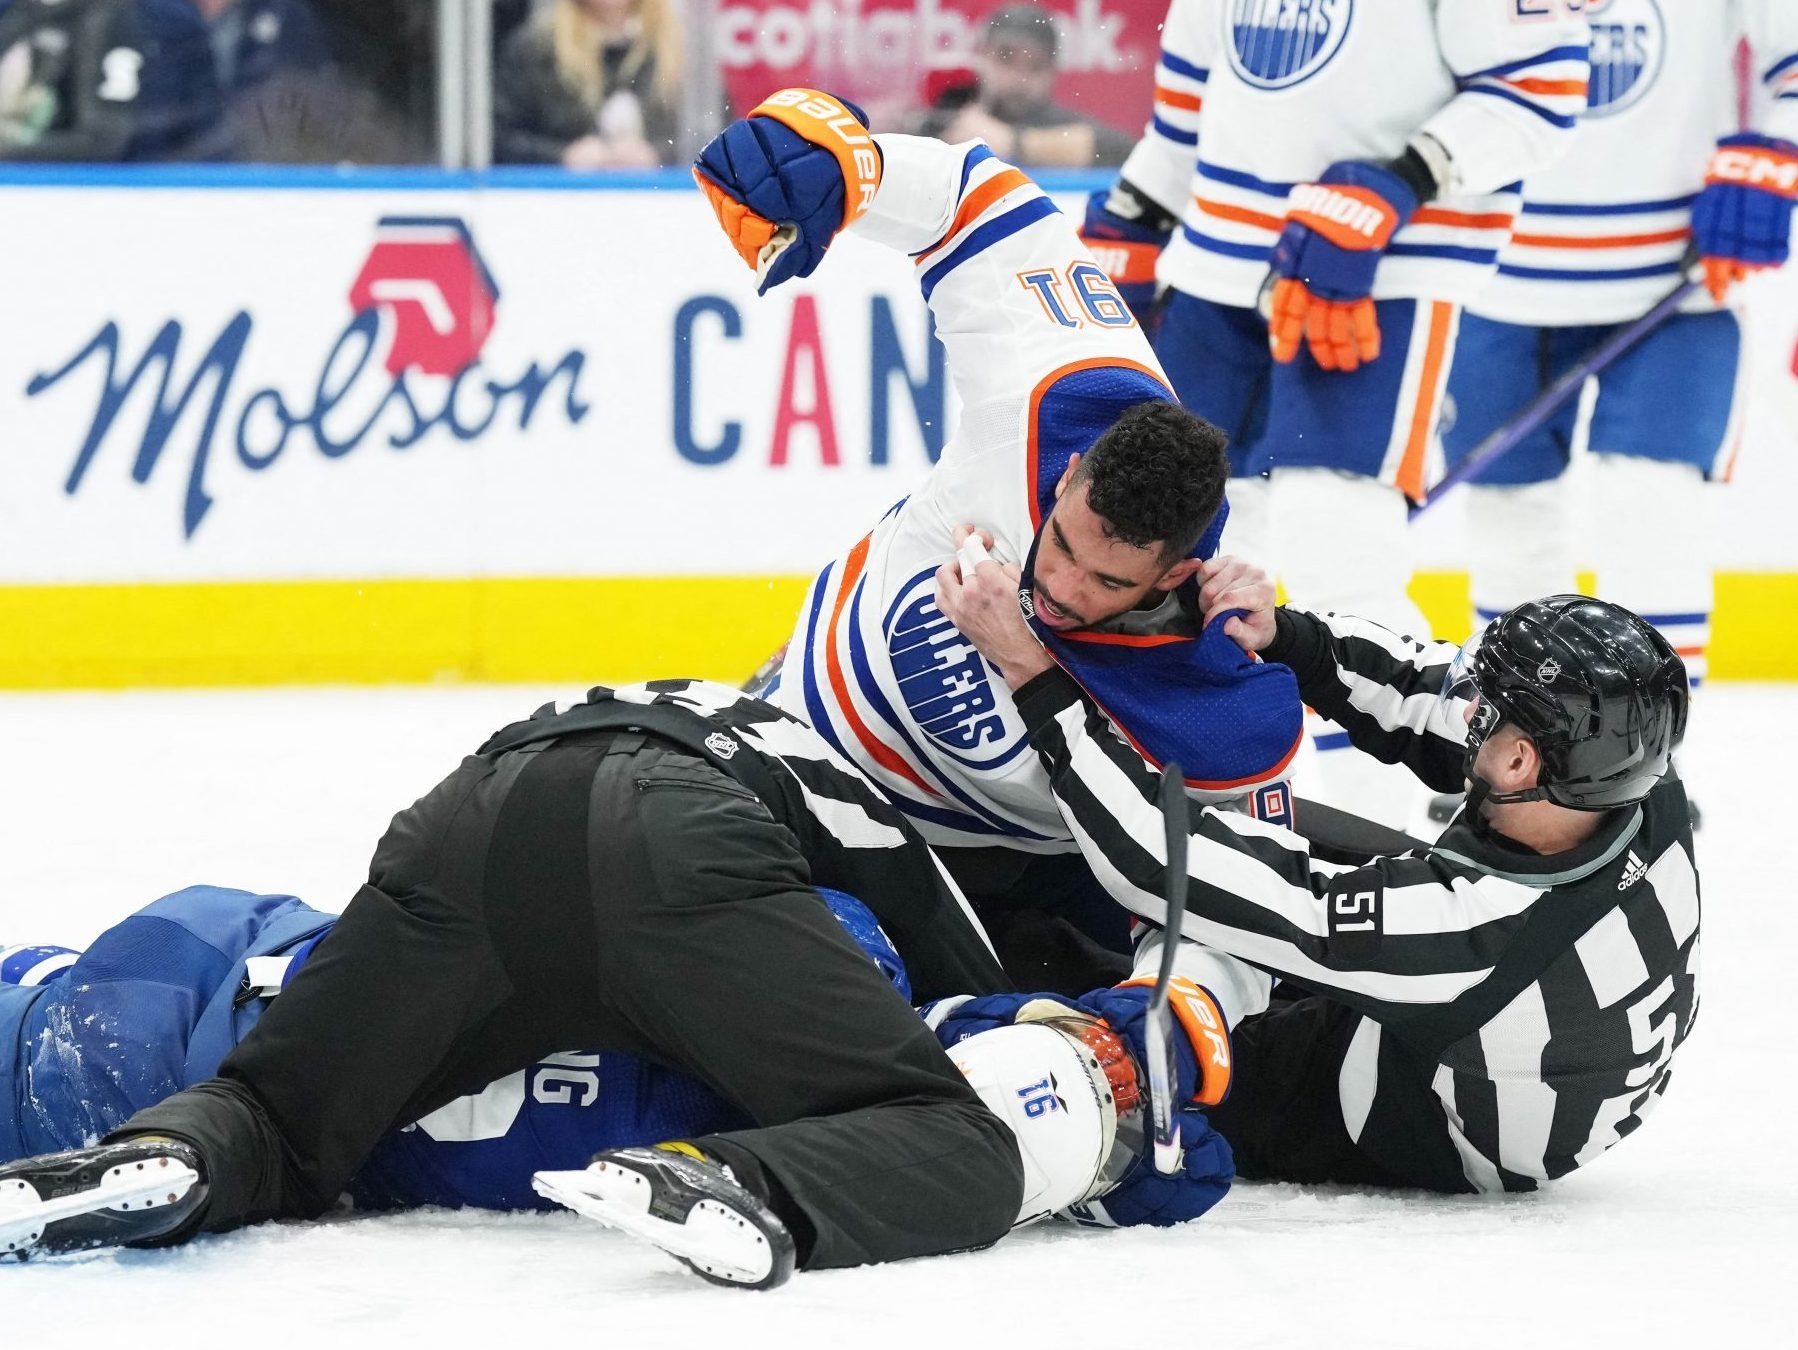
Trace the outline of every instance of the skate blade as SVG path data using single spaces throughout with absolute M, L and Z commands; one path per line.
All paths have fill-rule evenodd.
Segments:
M 43 1237 L 49 1226 L 62 1220 L 104 1210 L 135 1213 L 178 1203 L 200 1179 L 196 1170 L 175 1160 L 159 1159 L 153 1163 L 131 1162 L 110 1168 L 95 1187 L 44 1201 L 27 1181 L 15 1178 L 0 1180 L 0 1255 L 21 1255 L 31 1250 Z
M 662 1219 L 648 1213 L 653 1187 L 647 1178 L 627 1168 L 611 1166 L 571 1171 L 534 1173 L 531 1183 L 538 1194 L 599 1223 L 643 1239 L 688 1262 L 702 1273 L 731 1283 L 758 1284 L 768 1278 L 774 1266 L 774 1252 L 762 1230 L 726 1205 L 706 1198 L 696 1202 L 683 1223 Z

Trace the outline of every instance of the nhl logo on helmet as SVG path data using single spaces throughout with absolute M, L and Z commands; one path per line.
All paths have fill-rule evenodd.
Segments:
M 1537 679 L 1544 684 L 1549 684 L 1559 677 L 1561 671 L 1561 667 L 1558 661 L 1551 657 L 1540 664 L 1537 669 Z
M 1655 83 L 1662 68 L 1667 46 L 1667 28 L 1656 0 L 1589 0 L 1587 11 L 1591 40 L 1589 52 L 1591 69 L 1588 90 L 1588 115 L 1596 117 L 1611 116 L 1637 104 Z
M 1354 15 L 1354 0 L 1233 0 L 1229 12 L 1229 59 L 1234 72 L 1246 83 L 1261 89 L 1281 89 L 1297 85 L 1317 74 L 1340 50 Z

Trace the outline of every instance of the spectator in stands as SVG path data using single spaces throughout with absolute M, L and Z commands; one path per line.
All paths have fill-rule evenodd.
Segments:
M 133 0 L 0 0 L 0 160 L 105 162 L 123 159 L 134 135 L 144 53 Z
M 1133 147 L 1135 137 L 1055 103 L 1052 97 L 1057 71 L 1060 38 L 1052 15 L 1039 5 L 1026 3 L 1002 7 L 987 20 L 975 80 L 943 88 L 918 126 L 919 132 L 953 142 L 983 138 L 1000 157 L 1022 165 L 1046 167 L 1120 166 Z
M 495 160 L 504 163 L 558 163 L 575 170 L 648 168 L 675 162 L 679 129 L 681 30 L 671 0 L 554 0 L 550 6 L 511 37 L 495 64 Z

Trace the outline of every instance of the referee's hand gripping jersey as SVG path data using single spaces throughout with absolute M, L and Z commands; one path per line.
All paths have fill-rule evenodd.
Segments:
M 1667 1089 L 1671 1058 L 1695 1018 L 1700 901 L 1686 797 L 1669 759 L 1684 731 L 1688 695 L 1682 662 L 1653 627 L 1622 607 L 1576 595 L 1529 602 L 1498 618 L 1469 648 L 1413 642 L 1365 620 L 1272 607 L 1272 586 L 1261 577 L 1247 615 L 1223 622 L 1242 643 L 1293 667 L 1306 702 L 1348 729 L 1360 748 L 1409 767 L 1438 791 L 1470 786 L 1468 804 L 1435 846 L 1350 867 L 1314 859 L 1301 838 L 1264 822 L 1191 803 L 1187 933 L 1298 984 L 1309 995 L 1239 1024 L 1235 1092 L 1210 1118 L 1235 1147 L 1240 1176 L 1413 1185 L 1453 1191 L 1527 1190 L 1585 1164 L 1637 1127 Z M 1070 822 L 1110 863 L 1100 874 L 1121 902 L 1152 923 L 1163 917 L 1162 834 L 1154 770 L 1089 707 L 1064 671 L 1039 666 L 1016 699 Z

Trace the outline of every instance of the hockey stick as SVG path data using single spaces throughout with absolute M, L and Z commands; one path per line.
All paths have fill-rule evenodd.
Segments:
M 1176 1115 L 1177 1072 L 1169 998 L 1186 901 L 1187 882 L 1188 818 L 1183 774 L 1178 765 L 1170 761 L 1162 770 L 1158 798 L 1164 824 L 1166 844 L 1163 939 L 1160 968 L 1146 1008 L 1144 1030 L 1153 1136 L 1153 1161 L 1157 1173 L 1173 1176 L 1180 1171 L 1182 1150 Z
M 1696 278 L 1689 277 L 1638 319 L 1609 336 L 1547 388 L 1509 422 L 1496 429 L 1442 476 L 1427 494 L 1424 501 L 1410 508 L 1412 520 L 1435 505 L 1444 495 L 1514 449 L 1580 392 L 1586 380 L 1604 371 L 1663 324 L 1702 283 Z

